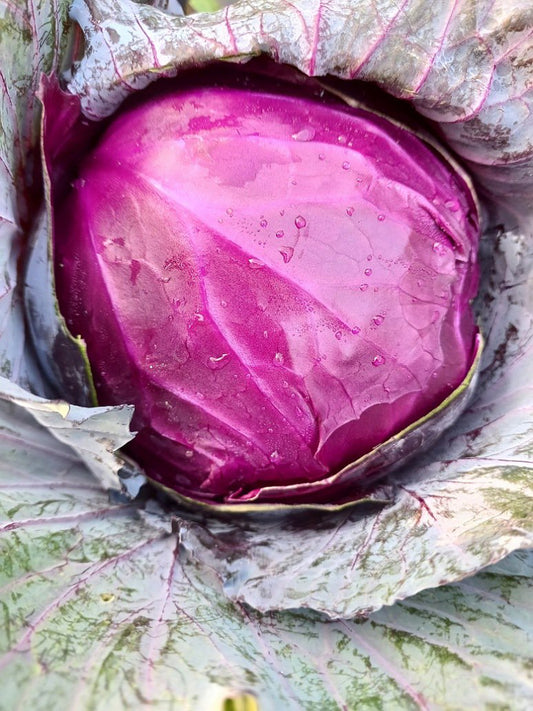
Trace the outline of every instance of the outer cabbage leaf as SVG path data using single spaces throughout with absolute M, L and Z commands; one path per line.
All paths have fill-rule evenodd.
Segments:
M 40 105 L 37 97 L 41 72 L 59 72 L 69 44 L 68 2 L 41 1 L 25 8 L 22 3 L 0 3 L 0 311 L 0 377 L 0 394 L 7 399 L 15 398 L 53 430 L 57 429 L 59 439 L 68 438 L 70 443 L 80 450 L 94 472 L 106 486 L 117 483 L 115 472 L 124 464 L 110 453 L 131 438 L 128 425 L 130 416 L 125 408 L 118 408 L 114 416 L 105 416 L 103 409 L 98 412 L 76 410 L 65 403 L 52 402 L 48 404 L 30 394 L 30 390 L 49 397 L 56 395 L 38 367 L 26 328 L 21 294 L 22 272 L 28 232 L 38 204 L 42 197 L 39 162 Z M 73 428 L 67 424 L 69 420 L 76 423 Z
M 11 382 L 1 378 L 0 383 L 3 399 L 25 409 L 60 442 L 71 447 L 81 461 L 85 462 L 88 468 L 106 489 L 116 487 L 119 469 L 123 468 L 133 475 L 135 470 L 130 471 L 125 462 L 114 456 L 113 452 L 128 442 L 132 437 L 128 427 L 132 412 L 132 408 L 128 406 L 84 408 L 69 404 L 61 400 L 47 400 L 31 394 Z
M 526 711 L 533 701 L 533 682 L 529 660 L 532 651 L 530 602 L 533 589 L 533 556 L 518 553 L 473 578 L 423 593 L 362 619 L 329 621 L 303 610 L 262 615 L 226 599 L 216 570 L 198 563 L 181 544 L 188 529 L 178 521 L 172 533 L 159 531 L 139 518 L 136 504 L 111 498 L 97 485 L 69 448 L 58 443 L 20 407 L 3 402 L 0 409 L 0 611 L 1 709 L 29 707 L 36 710 L 131 709 L 167 708 L 222 711 L 231 708 L 274 709 L 398 709 L 511 708 Z
M 25 329 L 21 295 L 18 289 L 20 261 L 24 245 L 24 232 L 28 227 L 39 193 L 35 183 L 39 162 L 37 153 L 39 120 L 35 93 L 41 71 L 58 71 L 63 49 L 66 43 L 65 29 L 67 18 L 67 5 L 42 0 L 28 8 L 22 3 L 0 2 L 0 271 L 0 374 L 24 385 L 46 391 L 46 386 L 32 357 Z
M 531 59 L 533 54 L 533 11 L 529 0 L 515 0 L 511 5 L 505 0 L 464 0 L 435 3 L 413 0 L 398 5 L 387 0 L 338 0 L 327 2 L 323 0 L 270 0 L 238 2 L 216 13 L 195 15 L 188 18 L 175 17 L 128 1 L 108 0 L 75 0 L 72 14 L 82 28 L 91 48 L 75 72 L 70 89 L 81 96 L 86 115 L 99 118 L 114 111 L 124 97 L 159 77 L 175 75 L 176 71 L 217 59 L 242 59 L 261 53 L 301 69 L 305 74 L 319 76 L 329 74 L 345 79 L 358 79 L 377 83 L 394 96 L 411 101 L 420 113 L 435 122 L 456 152 L 466 159 L 493 194 L 532 196 L 531 168 L 533 160 Z
M 351 580 L 357 580 L 364 568 L 367 575 L 379 574 L 391 553 L 411 545 L 409 564 L 372 591 L 370 599 L 352 598 L 346 602 L 329 594 L 338 586 L 338 577 L 326 570 L 319 601 L 303 578 L 297 596 L 299 605 L 315 604 L 333 614 L 354 614 L 362 609 L 375 608 L 418 589 L 462 577 L 513 550 L 531 543 L 528 492 L 519 484 L 528 468 L 528 448 L 531 444 L 531 397 L 528 393 L 531 334 L 530 297 L 525 280 L 531 264 L 524 252 L 531 234 L 531 226 L 509 214 L 505 218 L 506 229 L 485 234 L 485 270 L 478 310 L 487 341 L 478 399 L 431 453 L 403 474 L 392 520 L 396 515 L 390 550 L 377 545 L 367 547 L 371 560 L 354 554 L 354 547 L 330 549 L 337 570 L 343 571 L 353 564 Z M 112 110 L 126 93 L 141 87 L 160 74 L 174 74 L 177 66 L 188 67 L 216 58 L 238 57 L 243 53 L 264 51 L 313 73 L 326 71 L 378 81 L 397 95 L 413 85 L 405 65 L 396 61 L 381 77 L 372 60 L 391 22 L 349 33 L 350 22 L 374 15 L 364 2 L 357 14 L 345 3 L 239 3 L 217 14 L 187 18 L 173 17 L 133 3 L 105 1 L 75 4 L 76 17 L 85 29 L 89 50 L 80 64 L 70 88 L 80 94 L 88 111 L 100 116 Z M 311 567 L 321 556 L 314 542 L 316 527 L 302 550 L 302 540 L 281 525 L 272 531 L 287 555 L 265 562 L 262 536 L 250 533 L 246 556 L 236 557 L 234 570 L 229 560 L 220 560 L 218 542 L 212 554 L 199 547 L 193 555 L 216 565 L 230 596 L 268 609 L 269 603 L 256 595 L 269 574 L 279 582 L 280 599 L 274 606 L 293 607 L 289 594 L 299 582 L 286 576 L 290 566 Z M 444 104 L 442 82 L 423 83 L 424 91 L 412 96 L 419 109 L 431 105 L 442 117 L 461 119 L 464 95 L 471 95 L 478 81 L 470 77 L 468 60 L 454 57 L 454 75 L 444 73 L 450 80 Z M 362 534 L 366 523 L 346 518 L 333 542 Z M 6 341 L 12 343 L 22 324 L 18 314 L 12 310 L 0 330 Z M 483 11 L 476 14 L 474 4 L 460 3 L 450 12 L 460 26 L 462 11 L 479 18 L 479 33 L 483 27 Z M 363 30 L 367 33 L 367 56 L 347 46 L 346 36 L 358 43 Z M 506 10 L 493 4 L 490 24 L 505 27 Z M 464 496 L 476 480 L 484 482 L 484 496 L 472 494 L 465 506 Z M 438 33 L 442 47 L 447 45 L 449 23 L 442 32 L 427 29 L 427 38 Z M 453 77 L 468 78 L 462 92 L 454 93 Z M 444 550 L 430 547 L 438 540 L 447 539 L 442 531 L 452 531 Z M 188 540 L 199 539 L 209 533 L 186 528 Z M 526 51 L 527 33 L 517 36 L 517 51 Z M 14 200 L 13 185 L 4 175 L 2 181 L 10 200 Z M 92 455 L 97 459 L 116 443 L 106 442 Z M 497 167 L 487 173 L 492 181 L 506 172 Z M 409 4 L 405 9 L 404 25 L 418 4 Z M 20 347 L 14 363 L 20 369 L 24 361 Z M 442 506 L 432 506 L 430 496 L 442 496 Z M 527 186 L 517 165 L 517 185 Z M 477 63 L 477 71 L 483 77 L 487 65 Z M 517 76 L 527 84 L 527 69 Z M 395 48 L 403 53 L 405 36 Z M 478 103 L 468 111 L 481 115 Z M 490 124 L 483 124 L 486 135 L 492 135 Z M 259 580 L 248 581 L 255 568 Z M 475 501 L 475 520 L 468 507 Z M 475 143 L 482 156 L 483 140 Z M 490 221 L 496 226 L 501 218 L 495 215 Z M 514 9 L 526 21 L 527 12 Z M 395 54 L 389 45 L 384 57 Z M 514 194 L 516 186 L 509 182 L 509 192 Z M 416 46 L 423 48 L 423 35 Z M 503 152 L 502 162 L 511 160 Z M 380 17 L 387 18 L 385 6 Z M 418 25 L 412 17 L 413 32 Z M 487 166 L 493 161 L 487 153 Z M 450 48 L 461 46 L 450 41 Z M 118 467 L 115 459 L 110 471 Z

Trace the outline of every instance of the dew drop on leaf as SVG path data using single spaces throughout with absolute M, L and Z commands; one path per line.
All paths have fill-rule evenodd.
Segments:
M 282 366 L 284 363 L 284 357 L 282 353 L 278 352 L 276 352 L 273 361 L 275 366 Z
M 219 370 L 223 368 L 228 364 L 229 360 L 229 355 L 226 353 L 224 353 L 219 356 L 210 356 L 208 360 L 208 367 L 212 370 Z
M 439 256 L 443 256 L 446 254 L 447 250 L 444 244 L 443 244 L 439 242 L 434 242 L 432 247 L 433 251 L 434 252 Z
M 293 140 L 302 141 L 311 141 L 314 137 L 316 132 L 314 128 L 310 127 L 306 127 L 291 135 Z
M 259 260 L 255 258 L 251 258 L 247 260 L 250 267 L 250 268 L 255 269 L 259 269 L 263 267 L 264 263 Z
M 279 250 L 280 253 L 283 259 L 284 263 L 289 263 L 291 260 L 293 256 L 294 252 L 294 248 L 290 246 L 286 246 Z

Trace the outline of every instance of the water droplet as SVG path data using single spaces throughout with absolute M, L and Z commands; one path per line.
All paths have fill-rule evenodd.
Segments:
M 371 276 L 372 274 L 372 269 L 370 268 L 368 268 L 364 270 L 364 274 L 367 276 Z
M 345 161 L 342 164 L 343 171 L 344 170 L 349 170 L 351 166 L 350 163 L 351 162 Z
M 192 458 L 194 454 L 193 450 L 189 449 L 187 449 L 186 451 L 185 449 L 184 456 L 187 458 Z
M 279 250 L 279 251 L 282 256 L 284 263 L 289 263 L 291 260 L 293 256 L 294 252 L 294 248 L 290 246 L 284 246 L 283 248 Z
M 315 135 L 315 129 L 311 127 L 306 127 L 291 135 L 294 140 L 301 141 L 309 141 L 313 139 Z
M 200 313 L 196 313 L 194 314 L 194 318 L 198 323 L 204 322 L 204 315 Z
M 368 256 L 367 254 L 367 261 L 370 261 L 368 262 L 372 261 L 373 257 L 370 253 Z
M 217 370 L 221 369 L 227 365 L 229 361 L 229 353 L 224 353 L 219 356 L 210 356 L 208 360 L 208 367 L 212 370 Z
M 307 223 L 306 219 L 302 216 L 298 215 L 295 219 L 294 223 L 298 229 L 302 229 L 302 228 L 306 227 Z
M 384 321 L 384 316 L 382 315 L 375 315 L 377 316 L 373 317 L 372 322 L 375 324 L 373 325 L 380 326 Z
M 385 215 L 381 214 L 380 213 L 377 217 L 378 221 L 383 222 L 385 219 Z
M 275 451 L 270 454 L 270 460 L 272 463 L 276 463 L 280 461 L 281 461 L 281 456 L 278 451 Z
M 266 340 L 268 337 L 268 331 L 266 330 L 264 330 L 263 335 L 263 336 Z
M 367 290 L 368 288 L 368 284 L 366 283 L 364 283 L 360 285 L 359 289 L 363 292 Z
M 292 181 L 290 181 L 292 185 L 297 185 L 297 181 L 294 177 L 293 179 L 290 180 Z
M 356 182 L 358 183 L 362 183 L 363 182 L 363 178 L 361 176 L 357 176 L 356 178 Z
M 453 200 L 449 200 L 445 201 L 444 206 L 449 209 L 453 212 L 457 212 L 459 208 L 459 205 L 457 201 Z
M 278 352 L 276 352 L 273 361 L 275 366 L 282 366 L 284 363 L 284 357 L 282 353 Z
M 221 299 L 220 304 L 223 308 L 227 307 L 227 301 L 223 300 L 222 301 Z
M 372 360 L 372 365 L 375 367 L 381 366 L 381 365 L 385 364 L 386 360 L 383 356 L 378 354 L 379 355 L 374 356 Z
M 159 281 L 164 284 L 166 284 L 170 282 L 171 278 L 170 276 L 166 277 L 159 277 L 158 280 Z
M 322 161 L 325 160 L 325 156 L 326 157 L 324 153 L 319 153 L 318 155 L 318 159 Z
M 232 215 L 233 217 L 233 212 L 234 212 L 232 208 L 230 207 L 229 206 L 226 210 L 226 214 L 231 217 Z
M 259 269 L 263 267 L 264 263 L 259 260 L 255 258 L 251 258 L 247 260 L 250 267 L 250 268 L 255 269 Z
M 342 330 L 341 332 L 340 330 L 335 333 L 335 337 L 337 340 L 341 340 L 342 338 Z
M 260 225 L 262 228 L 266 228 L 268 225 L 268 223 L 266 219 L 262 218 L 260 221 Z
M 444 244 L 443 244 L 439 242 L 434 242 L 432 248 L 434 253 L 435 253 L 439 256 L 443 256 L 446 254 L 447 250 Z
M 361 329 L 359 327 L 355 326 L 351 329 L 351 333 L 355 335 L 358 335 L 360 333 Z
M 337 141 L 342 144 L 346 143 L 346 136 L 342 135 L 340 135 L 337 137 Z
M 284 236 L 284 231 L 282 230 L 278 230 L 276 233 L 276 237 L 279 238 L 283 238 Z
M 354 212 L 354 208 L 350 206 L 351 207 L 346 208 L 346 212 L 348 216 L 352 216 Z

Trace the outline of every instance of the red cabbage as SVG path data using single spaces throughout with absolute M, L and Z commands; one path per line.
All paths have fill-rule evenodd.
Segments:
M 463 176 L 443 155 L 410 131 L 374 113 L 325 97 L 257 79 L 244 84 L 200 85 L 151 93 L 116 116 L 83 162 L 67 196 L 55 210 L 55 271 L 59 304 L 72 333 L 85 339 L 100 404 L 134 403 L 133 427 L 138 433 L 128 450 L 151 478 L 188 497 L 209 502 L 292 499 L 300 484 L 315 483 L 322 500 L 330 476 L 438 407 L 462 383 L 473 362 L 477 331 L 470 305 L 477 288 L 478 217 L 475 200 Z

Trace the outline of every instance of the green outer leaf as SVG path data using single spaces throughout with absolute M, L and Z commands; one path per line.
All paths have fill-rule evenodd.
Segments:
M 39 196 L 38 179 L 38 137 L 39 115 L 36 94 L 40 72 L 57 71 L 67 40 L 67 13 L 69 3 L 64 0 L 41 0 L 27 4 L 19 0 L 1 0 L 0 5 L 0 264 L 0 374 L 16 381 L 26 387 L 32 387 L 44 393 L 48 392 L 28 346 L 19 283 L 19 262 L 24 246 L 24 234 Z M 33 184 L 34 195 L 30 195 L 25 185 Z
M 15 404 L 0 404 L 0 521 L 0 637 L 0 711 L 30 708 L 34 711 L 109 711 L 156 709 L 187 711 L 277 711 L 326 711 L 371 709 L 456 711 L 494 708 L 527 711 L 533 702 L 531 601 L 533 589 L 533 554 L 516 554 L 492 569 L 456 584 L 425 592 L 360 620 L 325 621 L 322 617 L 301 611 L 262 615 L 225 599 L 217 573 L 184 555 L 179 532 L 169 535 L 143 523 L 132 503 L 111 502 L 70 452 Z
M 99 481 L 104 488 L 119 488 L 118 472 L 125 464 L 124 460 L 113 453 L 132 439 L 133 435 L 130 431 L 129 425 L 133 411 L 132 406 L 86 408 L 72 405 L 60 400 L 46 400 L 26 392 L 13 383 L 0 377 L 0 391 L 4 400 L 15 404 L 32 414 L 33 418 L 47 429 L 60 442 L 72 448 L 78 459 L 82 461 Z

